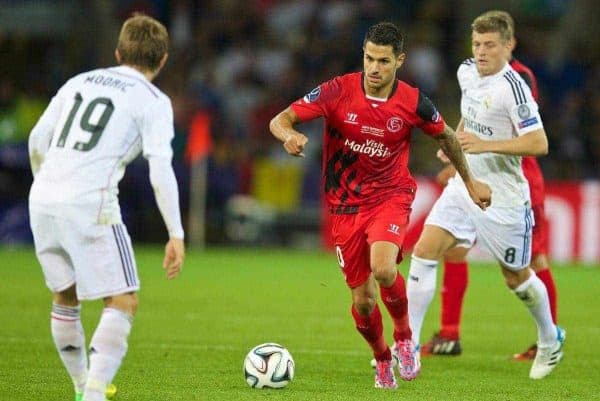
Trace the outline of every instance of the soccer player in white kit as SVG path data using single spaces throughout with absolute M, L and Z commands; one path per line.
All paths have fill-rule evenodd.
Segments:
M 172 154 L 171 141 L 174 135 L 172 106 L 169 98 L 150 82 L 166 63 L 168 47 L 168 33 L 162 24 L 148 16 L 136 15 L 125 21 L 121 30 L 115 55 L 120 66 L 86 72 L 73 77 L 60 88 L 33 129 L 29 139 L 29 150 L 34 179 L 29 198 L 30 216 L 36 254 L 43 270 L 47 286 L 54 293 L 51 317 L 51 332 L 59 354 L 75 386 L 75 400 L 104 401 L 107 385 L 111 383 L 127 350 L 127 340 L 138 304 L 139 281 L 130 238 L 122 221 L 118 199 L 118 184 L 124 174 L 126 165 L 141 153 L 148 160 L 150 179 L 159 208 L 169 234 L 163 265 L 168 280 L 179 275 L 184 259 L 184 235 L 180 215 L 177 183 L 171 164 Z M 98 325 L 91 339 L 88 366 L 84 334 L 80 319 L 80 300 L 103 299 L 105 307 Z
M 461 103 L 461 119 L 456 133 L 475 177 L 490 185 L 493 195 L 492 205 L 484 211 L 472 205 L 462 180 L 457 176 L 451 179 L 426 220 L 424 229 L 414 249 L 411 260 L 407 290 L 409 306 L 409 318 L 415 344 L 419 344 L 423 319 L 435 292 L 437 263 L 446 251 L 455 246 L 472 247 L 476 238 L 487 247 L 499 263 L 507 285 L 525 304 L 537 324 L 538 340 L 538 352 L 530 371 L 530 379 L 540 379 L 549 374 L 562 357 L 562 347 L 565 337 L 565 331 L 553 323 L 546 288 L 529 266 L 531 257 L 531 233 L 534 222 L 530 206 L 528 182 L 523 175 L 521 167 L 521 156 L 528 155 L 539 156 L 547 153 L 547 140 L 537 106 L 527 85 L 506 61 L 511 48 L 512 33 L 506 21 L 498 16 L 482 15 L 475 19 L 472 25 L 472 48 L 474 57 L 462 63 L 457 74 L 462 94 Z

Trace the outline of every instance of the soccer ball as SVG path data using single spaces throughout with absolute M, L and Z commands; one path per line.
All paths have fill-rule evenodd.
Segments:
M 265 343 L 256 346 L 248 353 L 244 361 L 244 372 L 247 384 L 251 387 L 256 388 L 283 388 L 293 379 L 295 366 L 293 358 L 286 348 L 276 343 Z

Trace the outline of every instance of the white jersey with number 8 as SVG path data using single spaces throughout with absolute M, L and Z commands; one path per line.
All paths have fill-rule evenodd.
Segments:
M 486 141 L 509 140 L 544 127 L 538 111 L 538 106 L 532 96 L 529 88 L 519 75 L 508 63 L 495 75 L 480 77 L 473 59 L 467 59 L 459 68 L 457 74 L 462 93 L 461 102 L 461 114 L 464 124 L 464 131 L 474 134 Z M 530 199 L 528 183 L 523 174 L 521 164 L 522 157 L 495 153 L 465 154 L 474 176 L 490 185 L 492 189 L 492 205 L 498 207 L 509 207 L 529 205 Z M 457 175 L 448 184 L 462 183 L 461 178 Z

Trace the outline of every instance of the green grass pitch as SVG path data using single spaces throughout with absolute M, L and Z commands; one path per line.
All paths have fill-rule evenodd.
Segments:
M 129 352 L 114 382 L 119 386 L 118 401 L 181 400 L 324 400 L 528 400 L 600 400 L 600 266 L 555 266 L 554 273 L 559 291 L 559 320 L 568 332 L 564 360 L 550 377 L 539 381 L 528 380 L 529 363 L 508 361 L 508 356 L 530 344 L 535 336 L 534 326 L 525 308 L 504 286 L 499 270 L 495 265 L 473 264 L 463 317 L 462 357 L 425 358 L 420 378 L 412 382 L 401 382 L 398 391 L 374 390 L 369 350 L 354 328 L 349 311 L 350 297 L 332 254 L 293 250 L 213 249 L 203 252 L 189 252 L 183 275 L 174 281 L 167 281 L 160 266 L 162 259 L 161 248 L 137 247 L 136 252 L 142 284 L 139 310 L 129 342 Z M 46 288 L 32 249 L 0 249 L 0 268 L 3 278 L 0 284 L 0 401 L 73 400 L 72 387 L 53 346 L 49 331 L 50 294 Z M 290 350 L 296 361 L 296 378 L 285 390 L 251 390 L 244 381 L 241 364 L 247 351 L 255 345 L 268 341 L 279 342 Z M 88 342 L 99 316 L 100 302 L 84 304 L 83 317 Z M 437 326 L 440 301 L 437 297 L 427 317 L 423 333 L 425 341 Z M 391 338 L 391 324 L 386 315 L 385 326 L 387 339 Z M 409 266 L 405 260 L 399 268 L 405 274 Z

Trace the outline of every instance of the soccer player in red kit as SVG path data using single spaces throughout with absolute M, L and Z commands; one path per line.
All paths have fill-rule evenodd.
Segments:
M 270 124 L 271 133 L 284 144 L 285 151 L 294 156 L 301 156 L 308 139 L 294 128 L 295 124 L 321 117 L 325 118 L 323 154 L 323 180 L 326 201 L 333 218 L 332 231 L 339 265 L 352 294 L 353 303 L 351 310 L 357 329 L 371 347 L 376 361 L 375 387 L 392 389 L 397 387 L 393 369 L 392 352 L 397 356 L 399 374 L 403 380 L 414 380 L 420 369 L 417 347 L 412 343 L 408 321 L 405 282 L 395 267 L 402 257 L 401 251 L 416 186 L 408 168 L 410 134 L 413 127 L 418 127 L 437 140 L 467 184 L 470 197 L 483 210 L 490 204 L 491 192 L 488 186 L 478 181 L 472 176 L 453 130 L 448 127 L 430 100 L 416 88 L 396 79 L 395 74 L 404 61 L 403 36 L 393 23 L 379 23 L 369 28 L 363 43 L 364 71 L 336 77 L 322 84 L 273 118 Z M 394 323 L 394 344 L 391 351 L 383 336 L 382 316 L 377 305 L 377 282 L 382 300 Z
M 462 351 L 459 338 L 461 311 L 468 281 L 468 267 L 466 259 L 469 248 L 456 247 L 445 253 L 444 271 L 442 291 L 441 328 L 439 332 L 435 333 L 432 339 L 422 347 L 422 354 L 445 355 L 459 355 Z M 532 261 L 531 266 L 547 289 L 553 321 L 557 324 L 557 293 L 547 257 L 548 235 L 548 229 L 544 209 L 545 192 L 543 175 L 536 158 L 532 156 L 524 156 L 522 160 L 522 170 L 529 183 L 531 200 L 535 223 L 533 230 L 532 247 Z M 509 54 L 510 65 L 520 75 L 530 88 L 533 98 L 538 101 L 538 88 L 536 79 L 531 70 Z M 513 32 L 512 49 L 516 46 L 514 35 L 514 21 L 510 14 L 504 11 L 491 11 L 485 14 L 492 14 L 505 19 Z M 513 355 L 513 359 L 520 360 L 531 360 L 535 358 L 537 347 L 535 343 L 524 352 Z M 449 178 L 457 172 L 450 164 L 438 174 L 438 181 L 445 186 Z

